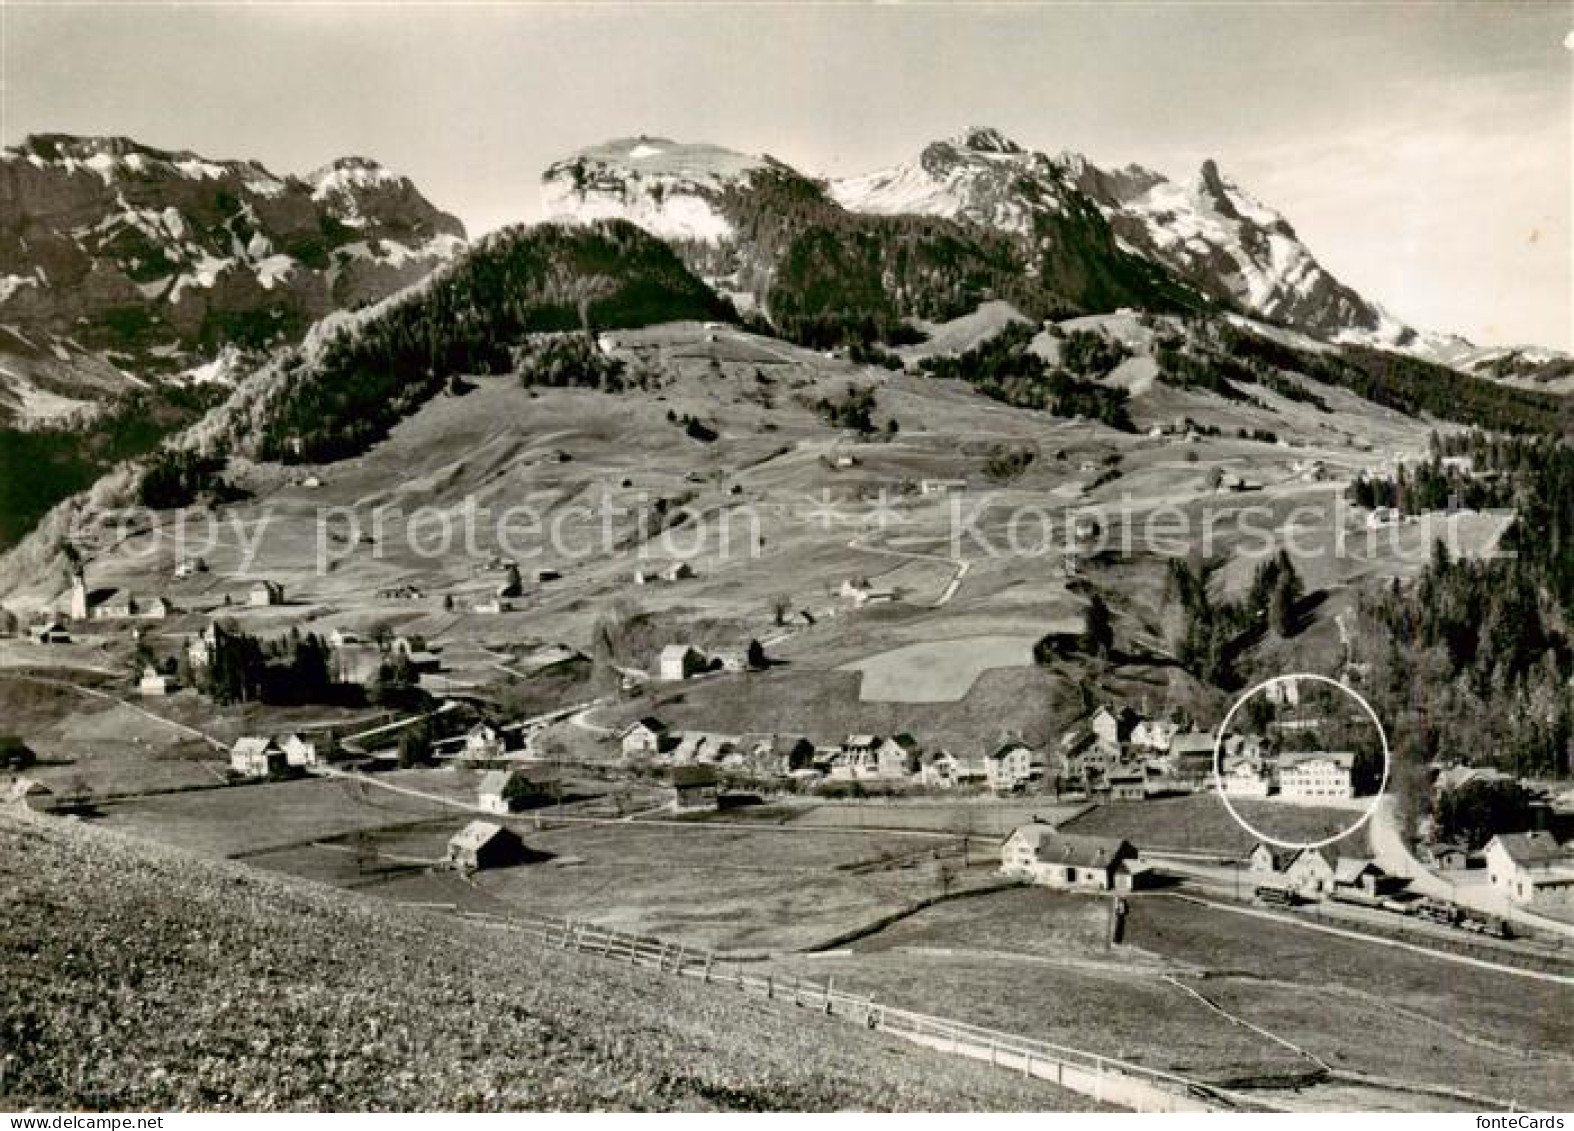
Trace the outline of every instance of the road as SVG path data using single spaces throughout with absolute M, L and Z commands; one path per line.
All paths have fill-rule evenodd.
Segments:
M 931 604 L 930 608 L 941 608 L 950 602 L 970 569 L 971 563 L 965 559 L 936 554 L 901 550 L 883 546 L 866 545 L 866 540 L 874 535 L 862 535 L 848 541 L 848 547 L 857 551 L 898 557 L 902 559 L 937 562 L 950 566 L 955 572 L 936 600 Z
M 1410 851 L 1399 831 L 1392 795 L 1382 797 L 1369 826 L 1369 837 L 1376 863 L 1391 875 L 1401 876 L 1409 880 L 1411 890 L 1544 931 L 1574 939 L 1574 925 L 1536 914 L 1509 902 L 1488 885 L 1478 882 L 1452 882 L 1432 872 L 1419 862 Z

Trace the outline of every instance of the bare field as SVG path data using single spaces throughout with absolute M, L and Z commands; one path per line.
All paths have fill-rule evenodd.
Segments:
M 853 945 L 851 954 L 791 959 L 789 968 L 896 1005 L 929 1009 L 1109 1055 L 1219 1081 L 1315 1070 L 1315 1061 L 1229 1020 L 1164 978 L 1174 978 L 1225 1011 L 1299 1047 L 1337 1069 L 1459 1089 L 1490 1099 L 1559 1110 L 1574 1096 L 1574 1068 L 1568 1019 L 1574 991 L 1517 976 L 1459 966 L 1438 958 L 1321 935 L 1293 926 L 1218 910 L 1152 892 L 1130 897 L 1125 946 L 1108 947 L 1109 903 L 1105 898 L 1021 888 L 931 906 Z M 1459 1110 L 1460 1099 L 1388 1092 L 1383 1103 L 1397 1110 Z M 1303 1098 L 1286 1095 L 1283 1101 L 1299 1107 Z M 1315 1107 L 1321 1087 L 1305 1096 Z
M 930 798 L 884 802 L 871 799 L 855 802 L 811 805 L 801 810 L 793 808 L 790 823 L 796 826 L 902 829 L 942 832 L 979 838 L 1002 838 L 1018 826 L 1039 819 L 1057 824 L 1073 816 L 1082 806 L 1057 804 L 1046 798 L 1043 803 L 998 801 L 981 797 L 947 802 Z
M 864 701 L 914 703 L 955 702 L 966 696 L 980 675 L 989 670 L 1031 667 L 1034 637 L 974 637 L 942 640 L 903 646 L 842 667 L 863 674 L 859 697 Z
M 542 914 L 575 917 L 718 949 L 781 950 L 811 945 L 942 892 L 936 850 L 950 847 L 937 840 L 886 833 L 802 832 L 620 823 L 538 830 L 514 821 L 529 847 L 559 857 L 559 865 L 530 865 L 479 874 L 477 886 L 506 905 Z M 989 869 L 977 869 L 975 879 L 989 879 Z
M 927 1011 L 1164 1070 L 1178 1072 L 1222 1083 L 1248 1075 L 1301 1075 L 1313 1066 L 1279 1045 L 1232 1024 L 1152 975 L 1135 971 L 1118 956 L 1103 964 L 1085 960 L 1070 964 L 994 952 L 987 947 L 938 953 L 904 950 L 880 953 L 794 958 L 788 968 L 820 981 L 832 976 L 843 992 L 872 994 L 877 1002 Z
M 280 783 L 235 786 L 107 803 L 102 806 L 103 824 L 206 855 L 233 857 L 343 836 L 350 833 L 443 818 L 462 823 L 450 807 L 341 780 L 306 779 Z
M 1186 796 L 1097 806 L 1071 822 L 1067 831 L 1096 835 L 1125 837 L 1145 851 L 1170 850 L 1244 856 L 1258 841 L 1234 820 L 1215 793 L 1200 793 Z M 1278 802 L 1232 798 L 1232 802 L 1256 828 L 1275 831 L 1287 839 L 1319 840 L 1349 828 L 1359 817 L 1359 812 L 1283 804 Z M 1350 855 L 1368 855 L 1364 829 L 1342 839 L 1333 847 Z

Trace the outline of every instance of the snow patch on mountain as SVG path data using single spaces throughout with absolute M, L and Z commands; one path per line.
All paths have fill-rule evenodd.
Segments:
M 1026 150 L 994 129 L 976 128 L 926 147 L 917 159 L 861 175 L 831 181 L 827 189 L 834 200 L 850 211 L 881 215 L 916 214 L 968 221 L 1017 235 L 1031 235 L 1035 214 L 1063 212 L 1066 187 L 1061 172 L 1047 156 Z
M 744 183 L 753 171 L 766 167 L 769 159 L 746 155 L 712 145 L 679 143 L 663 138 L 638 137 L 613 141 L 581 150 L 549 166 L 543 174 L 541 188 L 543 212 L 548 219 L 581 222 L 615 218 L 625 219 L 664 239 L 719 244 L 733 239 L 734 232 L 718 205 L 719 197 L 731 187 Z

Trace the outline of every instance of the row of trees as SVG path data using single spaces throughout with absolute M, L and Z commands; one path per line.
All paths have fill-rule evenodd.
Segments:
M 1393 476 L 1383 477 L 1361 475 L 1347 488 L 1347 498 L 1356 505 L 1372 508 L 1394 507 L 1405 513 L 1421 513 L 1449 509 L 1451 505 L 1472 509 L 1508 507 L 1513 501 L 1514 489 L 1510 481 L 1483 477 L 1443 463 L 1440 457 L 1435 456 L 1427 462 L 1411 468 L 1402 465 Z
M 1170 559 L 1165 590 L 1165 603 L 1180 611 L 1171 642 L 1180 664 L 1203 681 L 1228 690 L 1242 683 L 1237 664 L 1241 651 L 1268 629 L 1285 638 L 1294 635 L 1299 629 L 1299 607 L 1305 588 L 1287 552 L 1282 550 L 1257 566 L 1246 594 L 1234 601 L 1215 594 L 1214 579 L 1224 563 L 1221 559 Z
M 507 373 L 515 362 L 510 348 L 533 334 L 645 325 L 663 321 L 731 317 L 731 309 L 685 269 L 669 247 L 628 223 L 608 221 L 584 226 L 545 225 L 509 229 L 495 235 L 401 300 L 333 336 L 312 364 L 297 358 L 287 369 L 284 389 L 259 420 L 246 423 L 257 435 L 261 458 L 321 462 L 357 455 L 460 374 Z M 604 381 L 614 376 L 605 366 L 590 363 L 587 350 L 564 344 L 525 359 L 537 367 L 533 383 Z
M 74 492 L 85 489 L 119 462 L 140 457 L 154 450 L 169 435 L 192 422 L 216 401 L 215 387 L 153 385 L 112 401 L 97 411 L 74 414 L 43 427 L 0 428 L 0 550 L 19 542 L 53 505 Z
M 1126 391 L 1076 377 L 1064 369 L 1052 366 L 1030 348 L 1035 332 L 1031 325 L 1017 323 L 960 355 L 928 357 L 920 366 L 931 377 L 964 380 L 989 397 L 1014 406 L 1045 411 L 1064 417 L 1082 416 L 1124 431 L 1134 430 L 1129 414 Z
M 1366 686 L 1379 713 L 1391 721 L 1396 743 L 1415 766 L 1440 758 L 1492 763 L 1520 775 L 1574 772 L 1574 698 L 1569 691 L 1574 662 L 1564 617 L 1536 581 L 1536 565 L 1524 559 L 1477 562 L 1453 560 L 1440 543 L 1422 575 L 1410 586 L 1396 582 L 1360 601 L 1356 637 L 1361 658 L 1369 670 Z
M 1211 353 L 1243 363 L 1259 374 L 1272 370 L 1300 373 L 1322 383 L 1347 389 L 1366 400 L 1411 415 L 1424 414 L 1501 433 L 1559 434 L 1569 429 L 1574 408 L 1568 399 L 1556 394 L 1507 386 L 1465 375 L 1453 369 L 1392 351 L 1346 346 L 1336 352 L 1301 349 L 1222 321 L 1207 327 Z
M 258 702 L 274 705 L 314 703 L 353 703 L 364 697 L 359 686 L 340 682 L 334 672 L 332 649 L 315 633 L 302 634 L 296 629 L 275 639 L 262 639 L 242 631 L 232 625 L 214 625 L 214 639 L 206 664 L 184 666 L 184 680 L 220 704 Z

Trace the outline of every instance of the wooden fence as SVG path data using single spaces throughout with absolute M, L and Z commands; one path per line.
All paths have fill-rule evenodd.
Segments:
M 759 964 L 725 959 L 706 949 L 576 921 L 521 914 L 504 915 L 456 909 L 455 913 L 466 920 L 534 935 L 546 945 L 737 990 L 766 1000 L 808 1009 L 954 1055 L 987 1062 L 1002 1069 L 1045 1080 L 1093 1099 L 1143 1112 L 1193 1112 L 1272 1109 L 1266 1105 L 1192 1079 L 1075 1048 L 886 1005 L 868 996 L 836 990 L 834 975 L 822 983 L 797 975 L 782 975 Z

